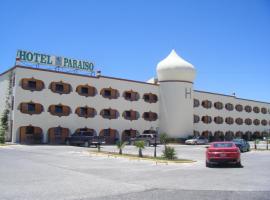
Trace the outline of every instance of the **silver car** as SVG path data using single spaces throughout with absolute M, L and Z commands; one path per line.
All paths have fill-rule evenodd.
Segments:
M 189 139 L 185 141 L 185 144 L 190 144 L 194 145 L 201 144 L 207 144 L 208 143 L 208 139 L 207 139 L 203 137 L 194 137 L 196 138 Z
M 143 141 L 145 142 L 145 146 L 148 146 L 153 145 L 153 147 L 156 143 L 156 145 L 160 144 L 160 139 L 157 135 L 153 134 L 144 134 L 140 135 L 135 138 L 131 138 L 130 143 L 132 145 L 134 145 L 136 141 Z

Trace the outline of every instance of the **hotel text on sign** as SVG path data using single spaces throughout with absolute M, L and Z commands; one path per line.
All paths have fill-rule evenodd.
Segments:
M 16 60 L 19 61 L 23 61 L 37 64 L 44 65 L 50 65 L 59 67 L 63 67 L 76 69 L 89 71 L 93 71 L 94 69 L 94 64 L 91 62 L 84 61 L 75 59 L 68 58 L 60 56 L 57 56 L 39 53 L 21 50 L 18 50 L 17 53 Z

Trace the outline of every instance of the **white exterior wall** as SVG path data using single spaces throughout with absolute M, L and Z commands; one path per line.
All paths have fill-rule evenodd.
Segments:
M 221 131 L 225 134 L 226 131 L 232 131 L 235 133 L 239 131 L 245 132 L 248 131 L 254 132 L 257 131 L 261 132 L 270 130 L 270 103 L 263 103 L 250 100 L 246 100 L 237 98 L 233 96 L 227 96 L 218 94 L 206 93 L 208 92 L 194 91 L 194 98 L 200 100 L 200 106 L 194 108 L 194 114 L 200 117 L 199 123 L 194 123 L 194 130 L 199 131 L 201 135 L 202 131 L 211 131 L 214 136 L 214 131 Z M 252 111 L 249 113 L 244 110 L 244 108 L 242 112 L 238 112 L 235 107 L 238 103 L 244 107 L 247 105 L 251 106 L 252 108 L 256 106 L 260 108 L 264 107 L 268 109 L 267 114 L 259 113 L 255 113 Z M 244 120 L 248 118 L 252 119 L 252 125 L 247 125 L 244 123 L 241 125 L 236 124 L 235 121 L 232 125 L 228 125 L 225 121 L 225 117 L 231 117 L 235 120 L 237 118 L 241 118 Z M 257 126 L 253 124 L 253 119 L 257 119 L 261 120 L 266 119 L 268 123 L 267 122 L 267 126 L 259 125 Z M 211 116 L 212 120 L 211 124 L 206 124 L 201 121 L 202 116 L 206 115 Z M 212 107 L 209 109 L 204 108 L 201 104 L 203 100 L 208 100 L 212 102 Z M 214 117 L 221 116 L 224 120 L 223 124 L 216 124 L 214 121 Z M 234 105 L 234 111 L 229 111 L 225 109 L 225 104 L 230 103 Z M 223 109 L 219 110 L 214 107 L 215 102 L 223 102 Z
M 9 80 L 9 73 L 6 73 L 0 76 L 0 116 L 2 116 L 4 110 L 6 105 L 6 98 L 8 90 Z
M 154 85 L 134 82 L 107 78 L 103 77 L 98 78 L 92 77 L 87 77 L 69 74 L 58 73 L 33 69 L 29 69 L 17 67 L 15 70 L 16 75 L 15 92 L 16 94 L 14 110 L 14 116 L 16 116 L 14 120 L 13 135 L 13 142 L 19 142 L 19 127 L 28 125 L 30 124 L 42 128 L 45 137 L 43 142 L 47 142 L 47 132 L 49 128 L 59 126 L 69 128 L 72 134 L 76 129 L 86 127 L 95 129 L 98 135 L 102 129 L 110 128 L 115 129 L 121 134 L 123 130 L 132 128 L 138 130 L 140 134 L 145 130 L 158 127 L 159 119 L 152 122 L 147 121 L 142 118 L 143 113 L 150 111 L 150 110 L 159 114 L 159 110 L 158 103 L 147 103 L 142 98 L 144 93 L 155 93 L 158 97 L 158 86 Z M 20 103 L 31 101 L 42 104 L 45 111 L 37 115 L 30 115 L 21 113 L 18 109 Z M 32 92 L 21 88 L 20 81 L 23 78 L 30 78 L 32 77 L 43 81 L 46 87 L 41 91 L 36 91 Z M 48 88 L 52 81 L 62 81 L 71 84 L 73 91 L 69 94 L 65 94 L 61 95 L 53 92 Z M 48 107 L 53 104 L 60 104 L 58 103 L 69 106 L 72 112 L 69 116 L 60 117 L 51 115 L 48 111 Z M 93 118 L 87 118 L 79 117 L 75 112 L 75 108 L 86 105 L 95 108 L 98 114 Z M 76 91 L 76 86 L 88 84 L 97 88 L 97 95 L 93 97 L 88 97 L 80 96 Z M 119 98 L 110 100 L 102 97 L 100 94 L 101 89 L 110 87 L 115 88 L 120 92 Z M 119 118 L 110 120 L 102 118 L 99 113 L 102 109 L 110 107 L 119 111 Z M 140 114 L 140 118 L 134 121 L 126 120 L 122 117 L 123 111 L 130 109 L 137 110 Z M 131 89 L 138 92 L 140 95 L 140 100 L 131 102 L 126 100 L 122 96 L 123 92 Z
M 159 100 L 160 112 L 160 132 L 165 132 L 169 137 L 176 138 L 185 138 L 193 133 L 193 94 L 192 83 L 182 82 L 177 82 L 179 81 L 174 82 L 170 81 L 171 82 L 160 82 L 159 90 L 160 102 Z M 190 92 L 190 94 L 186 94 L 186 92 Z

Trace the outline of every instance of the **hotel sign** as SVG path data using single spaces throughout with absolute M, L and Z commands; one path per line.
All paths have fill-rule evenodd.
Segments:
M 63 57 L 61 56 L 57 56 L 39 53 L 21 50 L 18 50 L 17 52 L 16 61 L 21 61 L 28 62 L 36 64 L 45 65 L 49 65 L 53 66 L 70 68 L 75 69 L 90 71 L 92 72 L 94 69 L 94 64 L 91 62 Z

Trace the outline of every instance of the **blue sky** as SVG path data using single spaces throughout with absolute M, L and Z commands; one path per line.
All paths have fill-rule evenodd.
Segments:
M 270 102 L 269 82 L 270 70 L 270 0 L 264 0 L 138 0 L 74 0 L 64 1 L 48 0 L 44 1 L 30 0 L 2 0 L 0 8 L 0 68 L 1 72 L 13 66 L 17 49 L 21 49 L 87 60 L 95 62 L 96 68 L 101 70 L 103 75 L 145 81 L 154 76 L 157 63 L 169 54 L 173 48 L 185 59 L 194 65 L 197 70 L 197 76 L 194 87 L 198 90 L 228 94 L 235 92 L 237 97 L 253 99 Z

